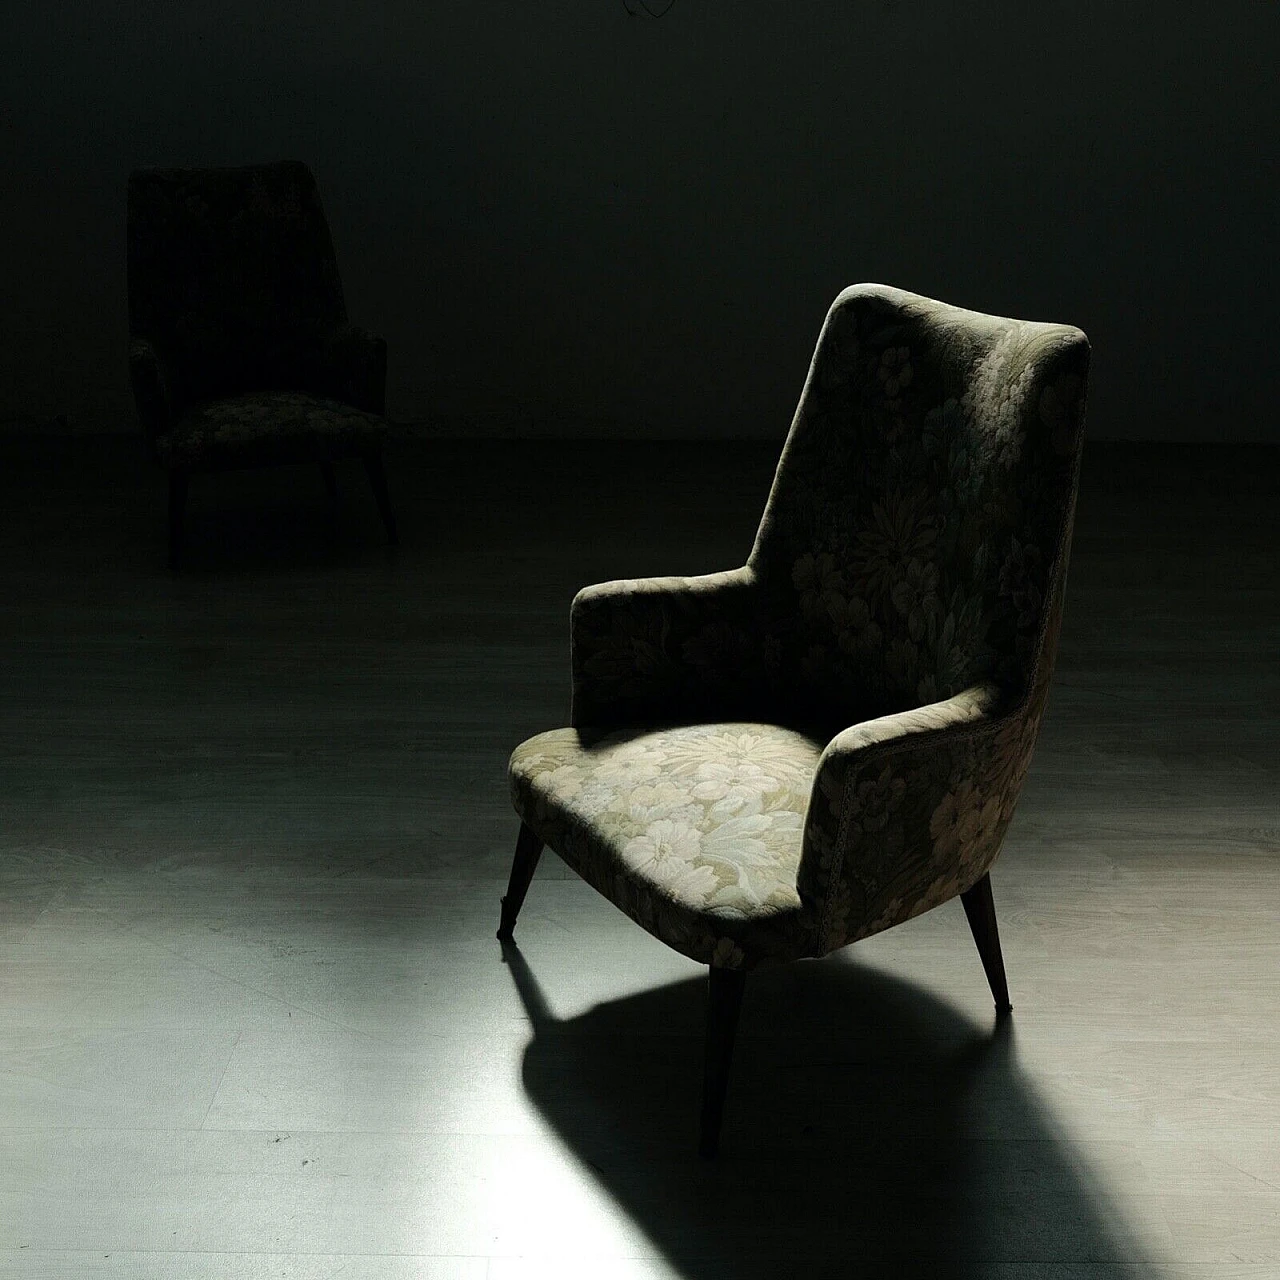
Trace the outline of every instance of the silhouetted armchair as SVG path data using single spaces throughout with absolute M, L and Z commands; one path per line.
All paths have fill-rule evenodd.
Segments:
M 874 284 L 842 292 L 827 316 L 752 553 L 743 568 L 708 576 L 611 582 L 581 590 L 571 606 L 572 727 L 540 734 L 515 749 L 508 772 L 522 826 L 498 936 L 508 941 L 544 842 L 644 929 L 711 970 L 701 1150 L 714 1153 L 744 975 L 755 967 L 821 956 L 961 896 L 999 1011 L 1010 1009 L 988 876 L 1012 816 L 1043 714 L 1058 634 L 1081 447 L 1089 347 L 1079 329 L 985 316 Z
M 386 364 L 386 342 L 349 325 L 330 234 L 312 172 L 299 162 L 222 169 L 140 170 L 130 176 L 128 198 L 128 275 L 131 378 L 138 410 L 153 457 L 168 470 L 170 558 L 176 564 L 181 548 L 184 504 L 190 475 L 197 472 L 282 463 L 319 462 L 331 498 L 337 494 L 332 463 L 351 456 L 363 459 L 390 541 L 398 540 L 381 460 Z

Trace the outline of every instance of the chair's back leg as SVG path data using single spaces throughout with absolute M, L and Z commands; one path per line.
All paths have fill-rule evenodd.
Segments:
M 731 1059 L 745 985 L 745 973 L 741 971 L 711 967 L 709 973 L 704 1078 L 699 1147 L 699 1154 L 706 1159 L 717 1154 Z
M 389 496 L 380 449 L 364 454 L 365 467 L 383 521 L 387 532 L 389 542 L 393 545 L 397 545 L 399 540 L 396 523 Z
M 182 559 L 184 524 L 184 514 L 188 488 L 188 475 L 185 470 L 174 469 L 169 472 L 168 499 L 168 518 L 169 564 L 171 568 L 178 568 Z
M 1012 1011 L 1000 944 L 989 874 L 986 874 L 961 897 L 970 928 L 980 955 L 998 1013 L 1006 1014 Z
M 512 940 L 515 923 L 540 858 L 543 847 L 543 843 L 526 824 L 522 824 L 518 838 L 506 896 L 501 899 L 501 916 L 497 939 L 505 941 Z

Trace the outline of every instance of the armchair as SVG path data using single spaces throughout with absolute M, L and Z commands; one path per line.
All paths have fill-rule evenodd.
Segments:
M 1079 329 L 980 315 L 875 284 L 844 290 L 827 317 L 747 565 L 723 574 L 605 583 L 580 591 L 571 609 L 572 726 L 538 735 L 517 747 L 508 766 L 513 800 L 522 824 L 498 936 L 508 942 L 544 844 L 642 927 L 710 970 L 701 1152 L 715 1154 L 744 975 L 756 968 L 829 953 L 960 896 L 1000 1014 L 1011 1010 L 988 877 L 1013 814 L 1045 705 L 1058 633 L 1080 459 L 1089 347 Z
M 337 496 L 333 462 L 349 457 L 362 458 L 391 543 L 398 540 L 382 462 L 386 342 L 349 325 L 332 243 L 314 178 L 301 162 L 280 163 L 229 169 L 136 171 L 130 176 L 128 206 L 129 365 L 135 400 L 150 453 L 168 471 L 170 563 L 177 564 L 181 553 L 184 505 L 190 476 L 197 472 L 282 463 L 318 462 L 331 497 Z

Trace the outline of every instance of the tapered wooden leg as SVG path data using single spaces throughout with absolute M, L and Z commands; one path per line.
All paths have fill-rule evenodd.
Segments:
M 501 910 L 500 925 L 496 935 L 499 940 L 512 941 L 516 920 L 542 853 L 543 843 L 526 824 L 522 823 L 514 856 L 507 893 L 501 900 Z
M 328 496 L 331 501 L 336 501 L 338 497 L 338 490 L 335 472 L 332 463 L 328 461 L 321 461 L 319 464 L 326 488 Z
M 398 545 L 398 534 L 394 515 L 391 505 L 380 451 L 364 454 L 365 467 L 372 488 L 391 544 Z
M 704 1077 L 699 1146 L 699 1155 L 711 1159 L 717 1154 L 731 1059 L 745 985 L 745 973 L 741 971 L 711 967 L 709 974 Z
M 1012 1011 L 998 933 L 997 923 L 989 875 L 985 875 L 970 889 L 961 895 L 963 905 L 990 987 L 998 1014 L 1006 1014 Z
M 171 568 L 177 568 L 181 562 L 183 546 L 184 513 L 189 481 L 187 471 L 174 469 L 169 472 L 168 509 L 169 563 Z

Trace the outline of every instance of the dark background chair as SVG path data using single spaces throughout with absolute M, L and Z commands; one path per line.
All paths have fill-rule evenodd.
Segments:
M 331 498 L 337 495 L 334 461 L 362 458 L 391 543 L 398 539 L 382 463 L 386 362 L 386 341 L 349 325 L 333 244 L 313 174 L 302 162 L 280 162 L 238 168 L 141 170 L 130 175 L 128 202 L 128 278 L 131 382 L 151 454 L 169 473 L 169 561 L 176 566 L 181 557 L 184 505 L 192 473 L 286 463 L 319 463 Z

